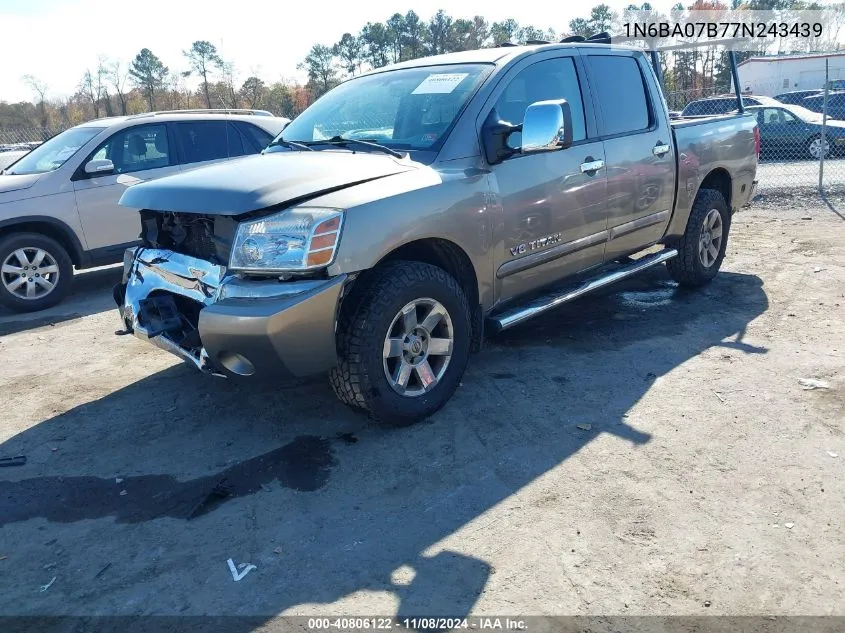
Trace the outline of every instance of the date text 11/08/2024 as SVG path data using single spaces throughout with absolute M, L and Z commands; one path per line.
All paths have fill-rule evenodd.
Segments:
M 506 617 L 483 617 L 461 618 L 435 617 L 334 617 L 332 618 L 309 618 L 307 624 L 308 629 L 312 631 L 351 631 L 404 629 L 411 630 L 438 630 L 442 631 L 461 630 L 488 630 L 527 631 L 527 624 L 523 619 Z

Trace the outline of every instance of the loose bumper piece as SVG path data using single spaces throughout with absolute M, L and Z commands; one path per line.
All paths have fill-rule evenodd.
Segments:
M 323 280 L 288 281 L 243 279 L 227 273 L 225 267 L 167 250 L 139 247 L 128 250 L 125 257 L 123 282 L 115 290 L 115 298 L 125 327 L 139 338 L 191 362 L 202 371 L 219 375 L 244 375 L 262 374 L 270 376 L 303 377 L 325 372 L 336 364 L 335 327 L 339 299 L 347 277 L 343 275 Z

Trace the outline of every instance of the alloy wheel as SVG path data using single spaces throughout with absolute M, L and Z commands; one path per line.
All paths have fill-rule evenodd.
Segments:
M 431 391 L 439 382 L 447 369 L 452 355 L 454 340 L 454 327 L 450 316 L 442 303 L 430 298 L 420 298 L 406 304 L 393 319 L 384 340 L 383 363 L 385 375 L 392 389 L 403 396 L 416 397 Z
M 716 261 L 719 255 L 721 249 L 723 236 L 723 222 L 720 212 L 716 209 L 711 209 L 707 214 L 703 222 L 702 227 L 699 244 L 699 258 L 702 265 L 706 268 L 710 268 Z
M 60 274 L 58 264 L 54 256 L 44 249 L 33 247 L 23 247 L 15 250 L 7 256 L 0 269 L 0 275 L 3 285 L 9 293 L 18 298 L 26 300 L 37 300 L 49 295 L 55 288 Z

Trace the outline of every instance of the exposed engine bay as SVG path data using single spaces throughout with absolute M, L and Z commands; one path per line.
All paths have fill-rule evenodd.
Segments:
M 232 216 L 209 215 L 141 210 L 141 237 L 145 246 L 169 250 L 205 260 L 214 264 L 227 266 L 232 244 L 237 228 L 237 222 Z

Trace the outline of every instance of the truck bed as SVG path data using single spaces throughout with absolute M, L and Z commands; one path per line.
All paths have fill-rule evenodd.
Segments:
M 734 210 L 743 206 L 750 200 L 757 164 L 754 130 L 757 121 L 752 113 L 734 113 L 691 119 L 678 119 L 669 121 L 673 134 L 678 165 L 675 210 L 667 232 L 668 236 L 677 236 L 683 233 L 695 196 L 704 178 L 716 170 L 716 179 L 723 169 L 725 176 L 732 175 L 729 204 Z

